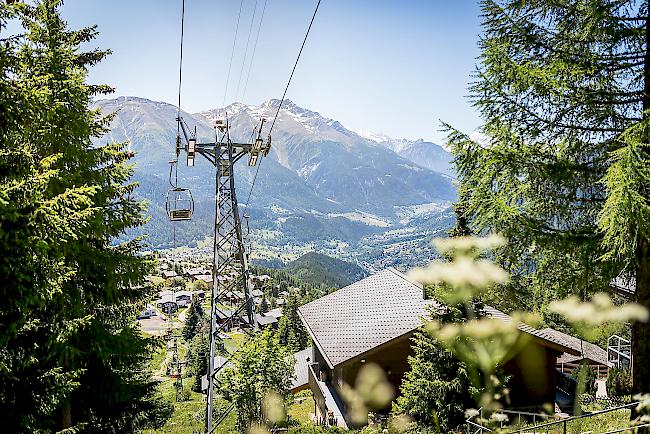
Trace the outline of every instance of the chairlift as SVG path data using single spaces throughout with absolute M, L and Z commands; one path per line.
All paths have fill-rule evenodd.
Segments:
M 191 220 L 194 210 L 194 202 L 191 190 L 179 187 L 174 187 L 168 191 L 166 199 L 166 209 L 168 217 L 170 221 L 180 221 Z

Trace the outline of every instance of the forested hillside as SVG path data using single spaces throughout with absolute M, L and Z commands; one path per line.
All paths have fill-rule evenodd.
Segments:
M 314 252 L 306 254 L 295 260 L 288 263 L 284 268 L 289 273 L 306 282 L 316 285 L 322 285 L 339 288 L 355 282 L 367 276 L 367 272 L 357 265 L 343 261 L 321 254 Z

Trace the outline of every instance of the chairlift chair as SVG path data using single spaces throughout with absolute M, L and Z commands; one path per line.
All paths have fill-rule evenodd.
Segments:
M 194 202 L 191 191 L 187 188 L 175 187 L 168 191 L 166 201 L 166 210 L 170 221 L 180 221 L 191 220 L 194 209 Z

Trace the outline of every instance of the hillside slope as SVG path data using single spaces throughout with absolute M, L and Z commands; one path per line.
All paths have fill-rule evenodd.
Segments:
M 299 279 L 313 285 L 324 285 L 332 287 L 341 288 L 364 278 L 368 275 L 362 268 L 349 262 L 344 261 L 322 254 L 314 252 L 310 252 L 291 262 L 286 265 L 285 269 Z

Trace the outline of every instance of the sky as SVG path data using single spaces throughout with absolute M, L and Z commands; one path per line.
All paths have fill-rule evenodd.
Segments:
M 322 0 L 320 7 L 287 96 L 298 105 L 339 121 L 349 129 L 380 132 L 395 138 L 424 139 L 443 144 L 445 134 L 440 131 L 440 120 L 469 133 L 480 125 L 480 119 L 468 100 L 468 86 L 477 61 L 477 40 L 480 28 L 478 3 L 472 0 Z M 185 0 L 185 30 L 183 61 L 182 109 L 197 112 L 237 101 L 256 105 L 272 98 L 281 98 L 317 0 Z M 89 82 L 109 84 L 116 89 L 115 96 L 135 96 L 177 104 L 178 88 L 181 0 L 67 0 L 62 8 L 62 16 L 73 28 L 96 24 L 100 33 L 93 46 L 112 49 L 112 55 L 91 70 Z M 228 76 L 234 40 L 234 54 Z M 254 44 L 259 27 L 259 41 Z M 265 2 L 264 17 L 259 26 Z M 238 14 L 240 18 L 235 40 Z

